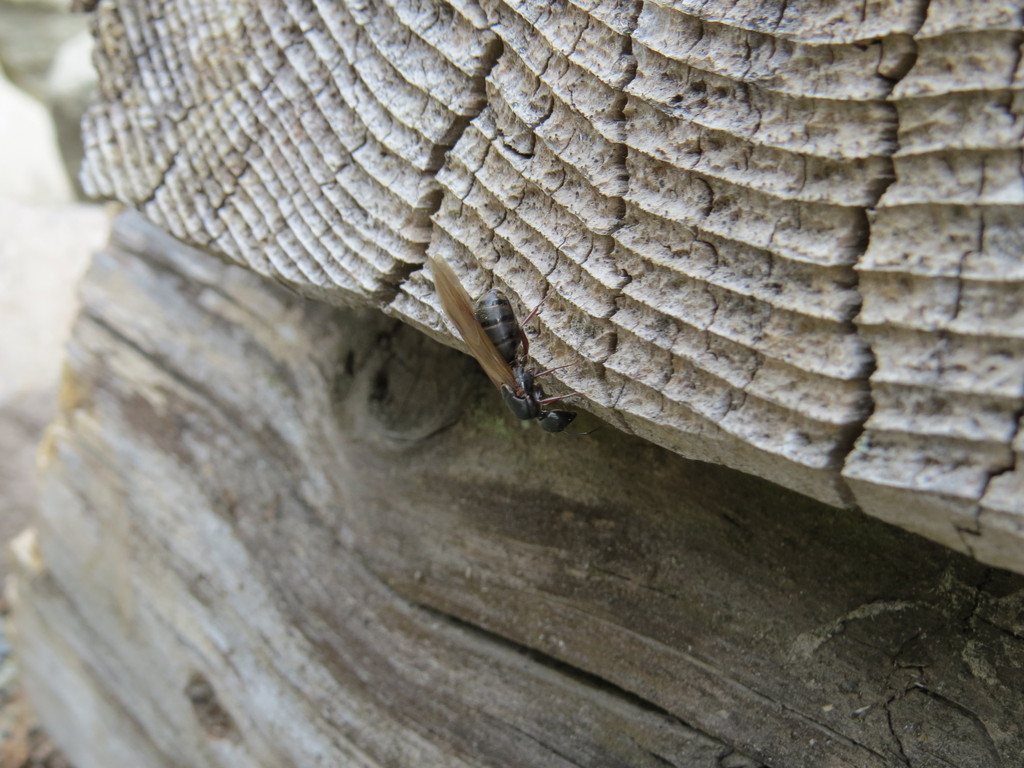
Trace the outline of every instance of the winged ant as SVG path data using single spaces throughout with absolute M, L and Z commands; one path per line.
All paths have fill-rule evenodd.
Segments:
M 444 310 L 455 325 L 467 347 L 494 385 L 498 387 L 507 406 L 516 417 L 523 420 L 536 419 L 544 430 L 552 433 L 564 431 L 578 415 L 569 410 L 549 409 L 544 406 L 572 395 L 547 397 L 536 379 L 564 366 L 537 373 L 527 366 L 529 343 L 522 327 L 536 315 L 540 305 L 529 314 L 522 324 L 518 322 L 507 297 L 496 289 L 490 290 L 473 303 L 451 268 L 442 258 L 433 255 L 432 260 L 435 284 Z

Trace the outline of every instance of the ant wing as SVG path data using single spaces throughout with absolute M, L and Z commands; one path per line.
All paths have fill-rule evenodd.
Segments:
M 449 265 L 438 256 L 431 256 L 435 284 L 444 310 L 458 330 L 469 351 L 479 363 L 494 385 L 499 388 L 506 386 L 513 390 L 517 388 L 511 368 L 493 344 L 476 318 L 472 301 Z

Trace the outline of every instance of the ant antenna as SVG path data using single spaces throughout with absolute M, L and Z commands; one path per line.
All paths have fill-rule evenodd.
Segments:
M 600 424 L 591 429 L 585 432 L 563 432 L 563 434 L 571 436 L 588 436 L 601 429 L 603 425 Z

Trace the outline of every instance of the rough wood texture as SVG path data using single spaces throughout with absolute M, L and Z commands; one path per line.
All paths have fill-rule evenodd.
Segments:
M 1024 204 L 1024 68 L 1020 65 L 1024 33 L 1021 6 L 931 2 L 926 22 L 916 36 L 918 56 L 913 68 L 894 88 L 891 99 L 898 113 L 898 150 L 894 157 L 896 180 L 877 203 L 867 250 L 858 265 L 863 306 L 857 324 L 873 350 L 877 367 L 871 379 L 874 410 L 845 468 L 860 505 L 880 516 L 948 543 L 954 527 L 964 550 L 989 563 L 1024 571 L 1024 477 L 1018 457 L 1024 447 L 1021 419 L 1024 414 Z
M 1024 243 L 1024 175 L 1021 170 L 1021 9 L 1012 2 L 638 2 L 395 1 L 100 3 L 96 17 L 102 95 L 87 117 L 87 187 L 138 207 L 168 231 L 334 303 L 368 301 L 438 337 L 447 336 L 424 263 L 428 250 L 449 259 L 473 291 L 498 284 L 528 307 L 549 296 L 534 351 L 542 364 L 578 363 L 560 376 L 603 419 L 679 453 L 751 472 L 834 505 L 853 506 L 998 565 L 1024 572 L 1024 482 L 1017 468 L 1024 389 L 1021 247 Z
M 11 592 L 25 683 L 44 719 L 81 768 L 322 765 L 684 768 L 955 766 L 1018 767 L 1024 747 L 1024 580 L 852 511 L 835 509 L 735 470 L 689 461 L 615 429 L 560 441 L 503 413 L 498 395 L 470 359 L 373 310 L 333 309 L 181 246 L 135 217 L 121 217 L 113 244 L 95 260 L 82 290 L 84 308 L 71 341 L 61 416 L 43 449 L 45 498 L 35 549 L 24 537 L 18 548 L 23 571 Z

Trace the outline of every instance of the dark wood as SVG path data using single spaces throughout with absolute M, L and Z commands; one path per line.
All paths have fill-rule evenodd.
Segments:
M 123 216 L 111 246 L 96 258 L 82 289 L 84 309 L 71 341 L 61 417 L 44 445 L 45 481 L 37 563 L 26 565 L 16 587 L 17 641 L 27 689 L 56 737 L 79 766 L 357 765 L 362 766 L 809 766 L 1017 766 L 1024 751 L 1024 581 L 854 512 L 831 508 L 757 478 L 678 456 L 607 426 L 589 436 L 553 435 L 514 420 L 472 360 L 373 310 L 331 308 L 179 245 L 133 216 Z

